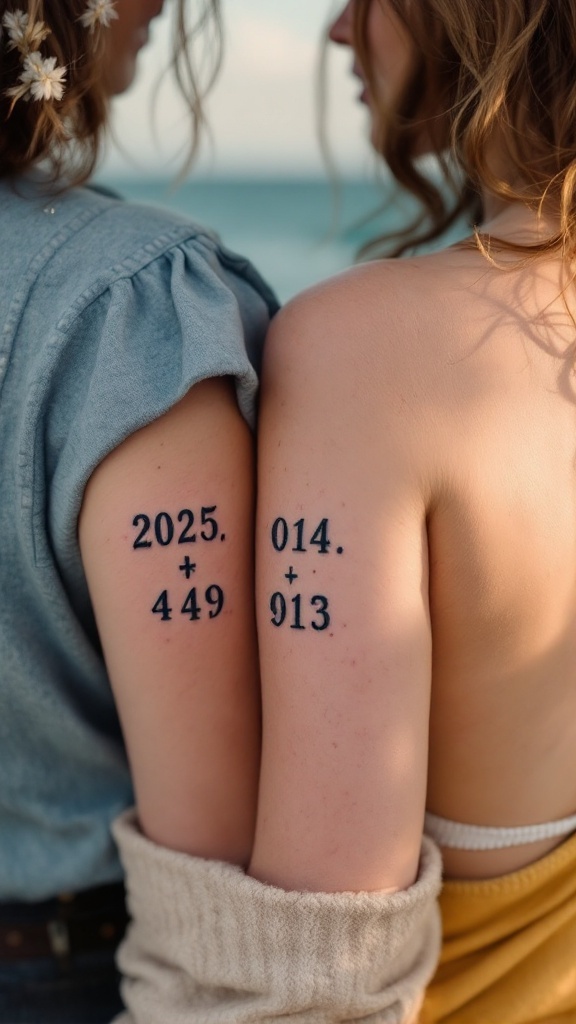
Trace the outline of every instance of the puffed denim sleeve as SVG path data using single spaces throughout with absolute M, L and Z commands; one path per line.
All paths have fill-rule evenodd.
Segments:
M 47 475 L 50 491 L 48 533 L 62 567 L 76 563 L 76 524 L 85 486 L 96 466 L 129 435 L 167 412 L 197 383 L 208 378 L 226 376 L 234 378 L 240 411 L 250 425 L 254 426 L 260 356 L 267 326 L 276 306 L 274 297 L 248 262 L 222 249 L 210 235 L 196 235 L 140 260 L 136 270 L 132 259 L 105 284 L 96 280 L 91 293 L 83 294 L 59 325 L 58 334 L 50 347 L 57 365 L 51 365 L 45 379 L 50 381 L 49 392 L 37 397 L 46 402 L 46 446 L 48 458 L 54 453 Z

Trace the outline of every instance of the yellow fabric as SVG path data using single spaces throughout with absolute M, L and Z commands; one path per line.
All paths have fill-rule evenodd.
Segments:
M 439 968 L 427 991 L 418 1024 L 565 1024 L 576 1021 L 576 838 L 576 834 L 543 859 L 517 872 L 495 879 L 479 881 L 446 881 L 440 897 L 444 936 Z

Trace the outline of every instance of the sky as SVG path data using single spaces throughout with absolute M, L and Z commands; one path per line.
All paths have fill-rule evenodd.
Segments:
M 339 6 L 327 0 L 222 0 L 225 26 L 225 59 L 223 71 L 207 106 L 212 133 L 212 143 L 203 147 L 199 167 L 202 174 L 218 176 L 303 176 L 324 174 L 317 140 L 314 85 L 317 74 L 320 40 L 331 11 Z M 137 83 L 126 95 L 115 101 L 114 130 L 122 145 L 111 146 L 104 165 L 107 173 L 128 175 L 174 173 L 178 153 L 186 137 L 187 127 L 175 87 L 167 80 L 161 88 L 156 113 L 156 135 L 151 128 L 151 101 L 161 72 L 169 59 L 169 10 L 153 25 L 151 42 L 141 56 Z M 328 123 L 332 152 L 343 175 L 360 176 L 372 166 L 366 137 L 366 112 L 358 102 L 359 82 L 350 75 L 352 59 L 348 52 L 332 45 L 329 64 L 329 90 Z

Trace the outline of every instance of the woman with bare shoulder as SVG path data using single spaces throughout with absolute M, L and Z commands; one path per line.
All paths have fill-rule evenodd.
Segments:
M 576 222 L 576 5 L 573 0 L 351 0 L 331 27 L 331 39 L 351 49 L 374 144 L 398 181 L 420 199 L 427 219 L 419 235 L 439 236 L 457 214 L 468 213 L 475 229 L 464 243 L 427 256 L 369 262 L 297 299 L 273 325 L 267 354 L 261 426 L 259 572 L 264 728 L 263 767 L 253 874 L 288 889 L 408 891 L 418 874 L 424 833 L 442 850 L 445 884 L 439 901 L 444 931 L 440 965 L 423 1001 L 421 1024 L 568 1021 L 576 1014 L 576 821 L 573 753 L 576 740 L 576 483 L 575 296 Z M 425 177 L 421 157 L 434 154 L 446 180 L 439 188 Z M 419 240 L 417 231 L 403 237 L 400 248 Z
M 121 862 L 109 826 L 135 799 L 140 832 L 170 848 L 246 866 L 252 849 L 259 759 L 260 713 L 253 600 L 253 428 L 260 351 L 276 300 L 248 262 L 223 249 L 213 235 L 184 218 L 126 202 L 87 186 L 109 118 L 110 98 L 129 86 L 151 21 L 162 9 L 160 0 L 4 0 L 0 17 L 0 433 L 1 437 L 0 562 L 0 1022 L 104 1024 L 122 1010 L 114 954 L 126 922 Z M 175 67 L 198 129 L 202 121 L 201 94 L 189 37 L 202 44 L 199 28 L 220 25 L 218 0 L 174 3 L 176 25 Z
M 191 1013 L 191 1021 L 409 1022 L 424 1024 L 559 1024 L 576 1016 L 576 784 L 573 767 L 576 732 L 576 480 L 575 329 L 574 262 L 576 258 L 576 5 L 573 0 L 350 0 L 331 28 L 332 41 L 350 48 L 370 122 L 372 142 L 398 180 L 422 202 L 423 218 L 396 243 L 398 252 L 441 233 L 463 212 L 473 225 L 467 241 L 431 255 L 371 261 L 296 298 L 275 320 L 267 347 L 260 426 L 257 590 L 263 695 L 263 756 L 257 827 L 249 878 L 228 872 L 219 891 L 215 864 L 172 865 L 174 875 L 202 904 L 190 917 L 189 938 L 204 941 L 203 953 L 180 958 L 195 997 L 210 1000 L 211 1011 Z M 426 177 L 421 157 L 434 154 L 446 180 L 440 187 Z M 444 878 L 438 899 L 441 850 Z

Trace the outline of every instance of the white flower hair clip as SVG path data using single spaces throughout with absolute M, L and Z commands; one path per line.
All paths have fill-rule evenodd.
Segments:
M 28 13 L 21 10 L 4 13 L 2 20 L 2 27 L 8 35 L 8 50 L 19 50 L 21 56 L 22 70 L 17 85 L 7 90 L 6 95 L 12 99 L 12 108 L 19 99 L 35 100 L 40 101 L 61 100 L 64 94 L 63 81 L 67 72 L 64 68 L 58 67 L 56 57 L 43 58 L 39 47 L 50 34 L 50 30 L 42 21 L 32 22 Z
M 118 14 L 115 8 L 116 5 L 114 0 L 87 0 L 87 9 L 83 15 L 79 19 L 83 26 L 93 31 L 98 24 L 106 28 L 110 25 L 111 21 L 119 18 Z
M 8 45 L 9 50 L 17 49 L 24 54 L 35 51 L 48 36 L 51 32 L 42 21 L 31 22 L 28 13 L 19 10 L 5 14 L 2 19 L 2 26 L 6 31 L 10 41 Z
M 2 26 L 6 30 L 11 41 L 11 46 L 8 48 L 13 48 L 19 45 L 23 41 L 29 21 L 29 17 L 28 13 L 18 10 L 14 12 L 5 13 L 2 19 Z
M 7 94 L 12 97 L 14 102 L 21 98 L 40 101 L 51 100 L 60 101 L 64 94 L 63 80 L 66 74 L 66 69 L 57 66 L 55 56 L 44 59 L 39 51 L 35 51 L 24 57 L 23 63 L 24 69 L 19 78 L 20 85 L 8 90 Z
M 2 16 L 0 33 L 5 30 L 8 37 L 8 50 L 18 50 L 22 58 L 22 71 L 19 76 L 17 85 L 7 90 L 6 95 L 12 99 L 12 108 L 19 99 L 42 101 L 61 101 L 65 91 L 64 80 L 66 76 L 66 69 L 57 65 L 56 57 L 43 57 L 39 48 L 52 31 L 41 21 L 33 22 L 26 11 L 17 9 Z M 83 26 L 92 32 L 99 26 L 107 28 L 113 20 L 119 19 L 114 0 L 86 0 L 86 10 L 78 19 Z

